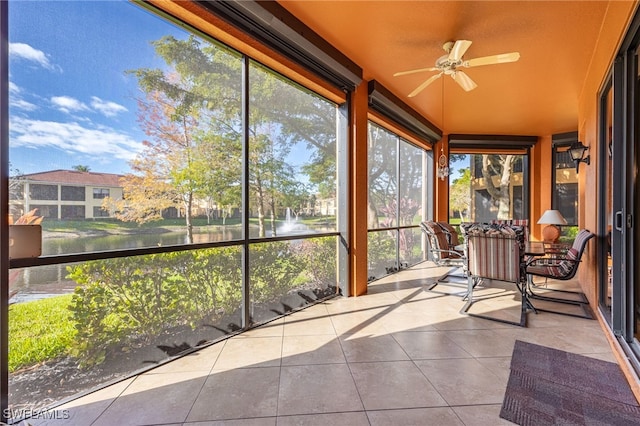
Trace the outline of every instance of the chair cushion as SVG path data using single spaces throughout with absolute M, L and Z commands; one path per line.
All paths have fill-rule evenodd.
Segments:
M 507 282 L 519 282 L 520 278 L 520 245 L 519 240 L 513 230 L 503 229 L 488 229 L 487 232 L 480 232 L 476 229 L 468 234 L 468 267 L 470 275 Z
M 574 268 L 577 268 L 577 262 L 579 253 L 575 248 L 569 249 L 564 258 L 557 261 L 552 264 L 546 264 L 543 262 L 537 262 L 527 267 L 527 273 L 535 275 L 551 277 L 552 278 L 564 278 L 568 276 L 572 273 Z
M 445 234 L 448 238 L 449 248 L 450 250 L 454 250 L 457 245 L 461 244 L 460 238 L 455 228 L 447 222 L 436 222 L 442 229 Z
M 449 248 L 449 243 L 446 235 L 438 224 L 433 221 L 426 221 L 422 223 L 426 229 L 430 244 L 433 250 L 434 250 L 433 255 L 436 260 L 454 258 L 458 258 L 461 256 L 448 252 Z M 443 250 L 445 251 L 438 251 Z

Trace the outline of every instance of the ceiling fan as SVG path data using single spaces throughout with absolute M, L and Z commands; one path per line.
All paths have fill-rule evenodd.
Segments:
M 451 41 L 444 43 L 443 48 L 447 53 L 436 60 L 435 67 L 417 69 L 395 73 L 394 76 L 401 76 L 416 73 L 434 71 L 439 71 L 439 73 L 429 78 L 407 96 L 414 97 L 423 90 L 430 84 L 444 74 L 449 75 L 466 91 L 472 90 L 478 86 L 467 74 L 460 70 L 460 68 L 469 68 L 478 66 L 502 63 L 514 62 L 518 60 L 521 55 L 517 52 L 513 52 L 465 60 L 464 61 L 463 56 L 473 42 L 466 40 L 457 40 L 456 42 Z

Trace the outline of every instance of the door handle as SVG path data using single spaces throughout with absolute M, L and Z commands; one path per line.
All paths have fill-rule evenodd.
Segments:
M 623 212 L 621 211 L 617 211 L 615 214 L 615 218 L 614 225 L 616 230 L 620 232 L 624 231 L 623 230 Z

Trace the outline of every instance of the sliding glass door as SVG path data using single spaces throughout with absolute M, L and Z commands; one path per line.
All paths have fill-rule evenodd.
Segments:
M 603 217 L 600 222 L 601 231 L 607 236 L 600 253 L 600 307 L 610 321 L 613 330 L 636 370 L 640 372 L 640 281 L 640 265 L 635 255 L 640 247 L 640 233 L 635 225 L 640 207 L 640 199 L 637 195 L 638 187 L 637 171 L 640 164 L 640 152 L 637 148 L 640 144 L 640 72 L 639 56 L 640 50 L 640 14 L 636 14 L 614 64 L 611 81 L 602 93 L 600 103 L 601 130 L 600 139 L 605 146 L 600 170 L 601 174 L 600 209 Z M 609 227 L 611 244 L 609 251 Z

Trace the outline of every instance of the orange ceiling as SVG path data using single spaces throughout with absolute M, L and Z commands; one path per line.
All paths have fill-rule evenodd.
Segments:
M 607 1 L 366 1 L 326 0 L 310 1 L 286 0 L 279 3 L 286 9 L 362 67 L 366 80 L 375 79 L 417 111 L 448 133 L 531 135 L 543 135 L 578 130 L 578 101 L 608 5 Z M 467 93 L 448 76 L 442 76 L 413 99 L 406 96 L 434 72 L 393 77 L 394 72 L 434 66 L 436 59 L 445 53 L 442 47 L 445 41 L 464 39 L 474 42 L 463 57 L 467 59 L 515 51 L 521 54 L 519 62 L 469 68 L 464 70 L 479 86 Z

